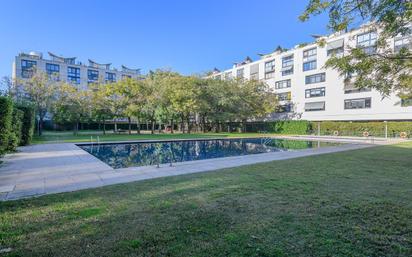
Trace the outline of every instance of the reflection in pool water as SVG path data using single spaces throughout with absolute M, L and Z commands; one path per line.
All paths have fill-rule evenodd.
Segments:
M 114 168 L 120 168 L 142 166 L 179 162 L 243 155 L 256 154 L 270 152 L 287 151 L 328 146 L 339 145 L 335 143 L 312 141 L 303 141 L 279 139 L 274 139 L 249 138 L 245 139 L 190 140 L 178 141 L 147 142 L 91 145 L 78 145 L 83 149 L 107 164 Z

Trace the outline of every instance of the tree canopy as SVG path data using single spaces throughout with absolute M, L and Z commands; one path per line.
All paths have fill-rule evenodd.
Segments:
M 412 39 L 412 1 L 404 0 L 310 0 L 304 12 L 299 18 L 303 21 L 307 21 L 310 17 L 318 15 L 326 12 L 329 16 L 328 27 L 334 31 L 347 31 L 362 22 L 370 22 L 369 30 L 378 32 L 378 38 L 376 42 L 376 50 L 371 53 L 366 51 L 359 47 L 352 48 L 342 57 L 332 57 L 327 61 L 326 66 L 337 69 L 342 75 L 346 76 L 347 80 L 351 80 L 358 88 L 374 88 L 381 92 L 382 96 L 387 96 L 394 92 L 403 98 L 408 98 L 412 97 L 412 55 L 411 51 Z M 407 42 L 401 49 L 393 50 L 393 38 L 406 38 L 405 42 Z

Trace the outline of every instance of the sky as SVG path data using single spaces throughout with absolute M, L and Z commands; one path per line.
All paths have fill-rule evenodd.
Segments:
M 48 51 L 67 57 L 76 57 L 85 64 L 89 58 L 101 63 L 111 63 L 119 69 L 122 64 L 132 68 L 141 68 L 143 73 L 159 68 L 170 69 L 186 75 L 203 73 L 211 70 L 215 67 L 222 69 L 231 68 L 234 62 L 241 61 L 247 56 L 257 59 L 257 53 L 270 53 L 279 45 L 288 48 L 300 43 L 313 41 L 311 34 L 325 34 L 330 32 L 326 29 L 327 17 L 322 15 L 304 23 L 300 22 L 298 18 L 309 0 L 144 0 L 72 0 L 68 1 L 58 0 L 1 0 L 0 5 L 0 77 L 11 76 L 13 58 L 20 52 L 41 51 L 46 57 Z

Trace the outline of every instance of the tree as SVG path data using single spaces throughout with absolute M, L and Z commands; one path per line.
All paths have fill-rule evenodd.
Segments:
M 361 47 L 349 49 L 348 54 L 342 57 L 332 57 L 326 62 L 326 67 L 335 68 L 350 81 L 354 83 L 358 88 L 373 88 L 379 90 L 384 97 L 396 92 L 402 98 L 412 97 L 412 56 L 410 43 L 398 51 L 393 51 L 389 40 L 396 37 L 409 37 L 411 41 L 412 7 L 412 1 L 405 0 L 310 0 L 303 14 L 299 17 L 301 21 L 306 21 L 312 16 L 318 15 L 325 12 L 329 13 L 329 22 L 328 27 L 334 31 L 346 31 L 359 21 L 366 21 L 371 22 L 368 29 L 380 32 L 374 53 L 366 52 Z M 346 76 L 355 74 L 357 76 Z
M 1 78 L 0 83 L 0 96 L 10 96 L 10 95 L 12 88 L 12 81 L 9 76 L 5 76 Z
M 34 104 L 38 118 L 38 135 L 41 136 L 42 134 L 44 119 L 47 113 L 50 109 L 55 98 L 56 90 L 59 84 L 57 81 L 50 79 L 48 75 L 44 72 L 36 71 L 31 78 L 22 80 L 20 81 L 16 81 L 14 91 L 15 96 L 20 100 L 20 98 L 26 99 L 30 101 Z
M 74 135 L 77 135 L 79 123 L 83 120 L 90 117 L 91 111 L 91 98 L 90 91 L 86 90 L 81 90 L 74 86 L 70 84 L 62 84 L 56 91 L 56 99 L 53 105 L 53 118 L 55 122 L 60 123 L 72 123 L 73 127 L 73 131 Z

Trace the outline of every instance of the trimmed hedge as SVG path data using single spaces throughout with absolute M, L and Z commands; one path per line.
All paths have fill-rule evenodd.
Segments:
M 9 146 L 9 141 L 11 128 L 13 113 L 13 103 L 10 98 L 6 97 L 0 97 L 0 155 L 3 155 L 8 150 Z
M 21 105 L 17 108 L 23 112 L 22 122 L 21 137 L 20 144 L 21 146 L 28 145 L 31 143 L 33 136 L 34 132 L 35 120 L 35 111 L 33 107 L 31 106 L 25 105 Z
M 336 133 L 341 136 L 362 136 L 364 132 L 368 132 L 372 136 L 378 136 L 383 137 L 385 134 L 385 122 L 334 122 L 325 121 L 320 123 L 320 128 L 321 135 L 332 135 Z M 393 121 L 387 122 L 388 130 L 388 137 L 399 137 L 401 132 L 406 132 L 410 138 L 411 137 L 412 131 L 412 122 L 406 121 Z M 318 130 L 317 129 L 317 124 L 315 121 L 312 125 L 314 131 Z
M 8 146 L 7 150 L 10 151 L 15 151 L 19 145 L 21 140 L 22 134 L 22 128 L 23 122 L 22 122 L 24 114 L 23 111 L 19 110 L 18 108 L 14 106 L 13 108 L 12 119 L 11 129 L 9 133 Z

